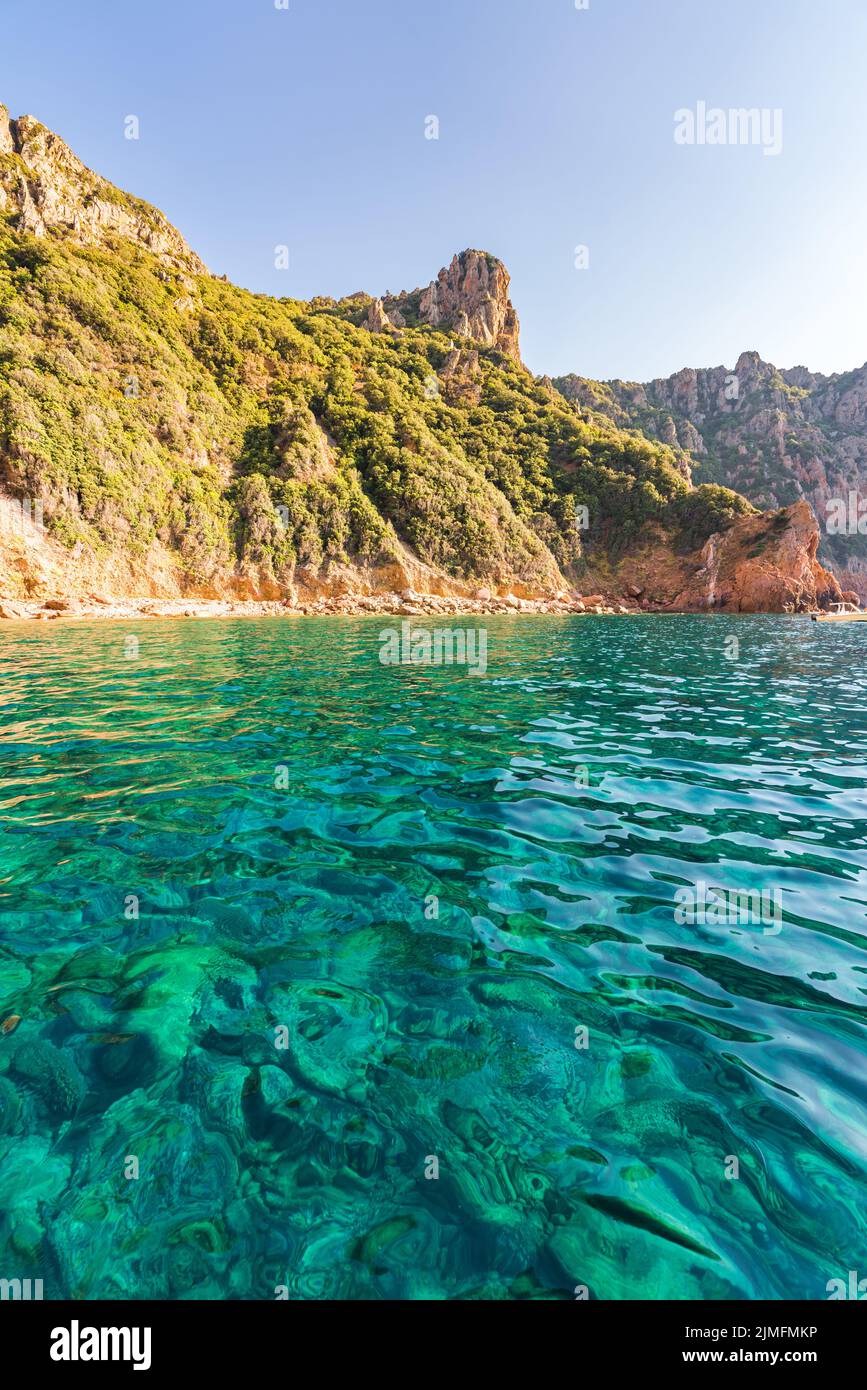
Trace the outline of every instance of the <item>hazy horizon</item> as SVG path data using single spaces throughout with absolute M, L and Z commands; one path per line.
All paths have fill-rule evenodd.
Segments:
M 436 9 L 377 0 L 360 9 L 343 1 L 273 0 L 189 0 L 180 6 L 156 0 L 144 11 L 93 0 L 82 15 L 50 0 L 36 10 L 22 0 L 6 0 L 0 98 L 15 116 L 31 113 L 62 136 L 85 163 L 113 182 L 160 207 L 214 272 L 257 292 L 297 298 L 406 290 L 428 283 L 456 252 L 475 245 L 501 258 L 512 275 L 512 296 L 521 322 L 523 359 L 535 373 L 645 382 L 690 367 L 728 366 L 752 349 L 777 366 L 833 375 L 865 363 L 863 253 L 867 206 L 844 156 L 867 132 L 857 79 L 867 34 L 867 12 L 850 0 L 820 10 L 807 0 L 767 0 L 760 13 L 746 0 L 707 13 L 698 26 L 688 0 L 663 0 L 651 7 L 629 0 L 592 0 L 580 11 L 573 0 L 477 0 L 472 7 L 445 0 Z M 760 112 L 752 140 L 714 144 L 713 113 Z M 677 143 L 685 113 L 699 113 L 694 143 Z M 289 270 L 274 268 L 277 245 L 289 247 Z M 139 120 L 139 139 L 125 138 L 130 116 Z

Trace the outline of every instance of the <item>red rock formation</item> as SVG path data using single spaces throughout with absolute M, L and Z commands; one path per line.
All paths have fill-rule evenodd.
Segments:
M 839 582 L 816 559 L 819 537 L 818 523 L 808 503 L 803 500 L 781 511 L 743 517 L 727 531 L 711 537 L 701 551 L 699 566 L 673 604 L 674 609 L 714 608 L 737 612 L 808 612 L 842 600 Z
M 807 612 L 844 599 L 837 579 L 816 560 L 819 538 L 819 525 L 808 503 L 802 501 L 774 513 L 752 514 L 741 518 L 728 530 L 710 537 L 700 551 L 684 556 L 676 554 L 671 537 L 658 530 L 649 532 L 644 545 L 621 563 L 612 583 L 599 585 L 611 597 L 640 590 L 640 606 L 652 610 L 670 611 L 781 612 Z

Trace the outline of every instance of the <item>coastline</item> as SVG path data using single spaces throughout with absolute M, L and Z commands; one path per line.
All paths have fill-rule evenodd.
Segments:
M 98 620 L 138 621 L 148 619 L 363 615 L 450 617 L 517 613 L 568 615 L 582 614 L 812 612 L 858 596 L 841 590 L 835 578 L 818 563 L 819 528 L 815 516 L 803 501 L 777 513 L 751 515 L 709 539 L 701 550 L 675 554 L 665 537 L 653 536 L 614 569 L 602 563 L 580 575 L 542 580 L 506 574 L 494 581 L 462 580 L 431 568 L 405 549 L 398 562 L 383 565 L 331 564 L 298 567 L 279 577 L 260 567 L 220 570 L 195 584 L 179 573 L 175 554 L 157 547 L 143 567 L 119 553 L 97 555 L 81 547 L 69 552 L 44 532 L 28 530 L 21 536 L 3 525 L 4 501 L 0 494 L 0 621 Z
M 353 595 L 293 601 L 289 600 L 114 598 L 96 597 L 40 600 L 0 599 L 0 621 L 103 620 L 125 621 L 147 619 L 338 616 L 438 617 L 523 614 L 552 614 L 564 616 L 590 614 L 627 616 L 645 612 L 666 611 L 657 607 L 608 603 L 598 595 L 586 600 L 572 597 L 522 599 L 510 594 L 502 598 L 477 599 L 406 592 L 402 594 Z
M 524 615 L 581 616 L 633 616 L 659 615 L 753 616 L 773 611 L 778 616 L 811 616 L 808 611 L 796 613 L 774 610 L 739 611 L 730 609 L 691 608 L 572 600 L 515 598 L 512 594 L 503 599 L 482 600 L 424 595 L 405 599 L 397 595 L 349 596 L 300 602 L 286 600 L 176 599 L 133 598 L 31 601 L 0 599 L 0 631 L 7 622 L 84 621 L 116 621 L 206 619 L 336 617 L 430 617 L 437 618 Z

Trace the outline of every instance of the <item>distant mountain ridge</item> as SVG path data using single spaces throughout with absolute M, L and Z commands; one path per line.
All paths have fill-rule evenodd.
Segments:
M 753 352 L 743 352 L 734 368 L 686 369 L 642 385 L 616 380 L 603 383 L 571 375 L 555 379 L 554 386 L 567 399 L 624 428 L 633 428 L 680 451 L 698 480 L 731 487 L 762 509 L 789 506 L 803 498 L 809 502 L 820 522 L 820 556 L 838 575 L 844 589 L 854 589 L 867 599 L 867 535 L 825 525 L 838 504 L 855 492 L 867 504 L 867 365 L 847 373 L 825 376 L 800 367 L 780 370 Z

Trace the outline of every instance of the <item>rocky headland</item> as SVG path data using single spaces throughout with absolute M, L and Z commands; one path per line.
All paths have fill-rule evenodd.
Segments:
M 0 618 L 15 619 L 334 613 L 809 611 L 841 600 L 814 512 L 830 488 L 857 482 L 862 460 L 858 432 L 867 417 L 858 382 L 777 372 L 749 354 L 737 366 L 740 409 L 731 409 L 729 373 L 689 373 L 647 386 L 534 377 L 523 364 L 508 271 L 495 256 L 472 248 L 456 256 L 431 282 L 413 291 L 297 301 L 251 294 L 212 274 L 162 212 L 94 174 L 57 136 L 28 115 L 15 120 L 0 106 Z M 804 439 L 831 417 L 847 439 L 848 472 L 821 475 L 791 444 L 789 426 L 797 414 Z M 800 478 L 791 496 L 756 482 L 752 440 L 768 438 L 780 473 Z M 723 469 L 723 446 L 743 464 Z M 714 459 L 707 483 L 692 477 Z

